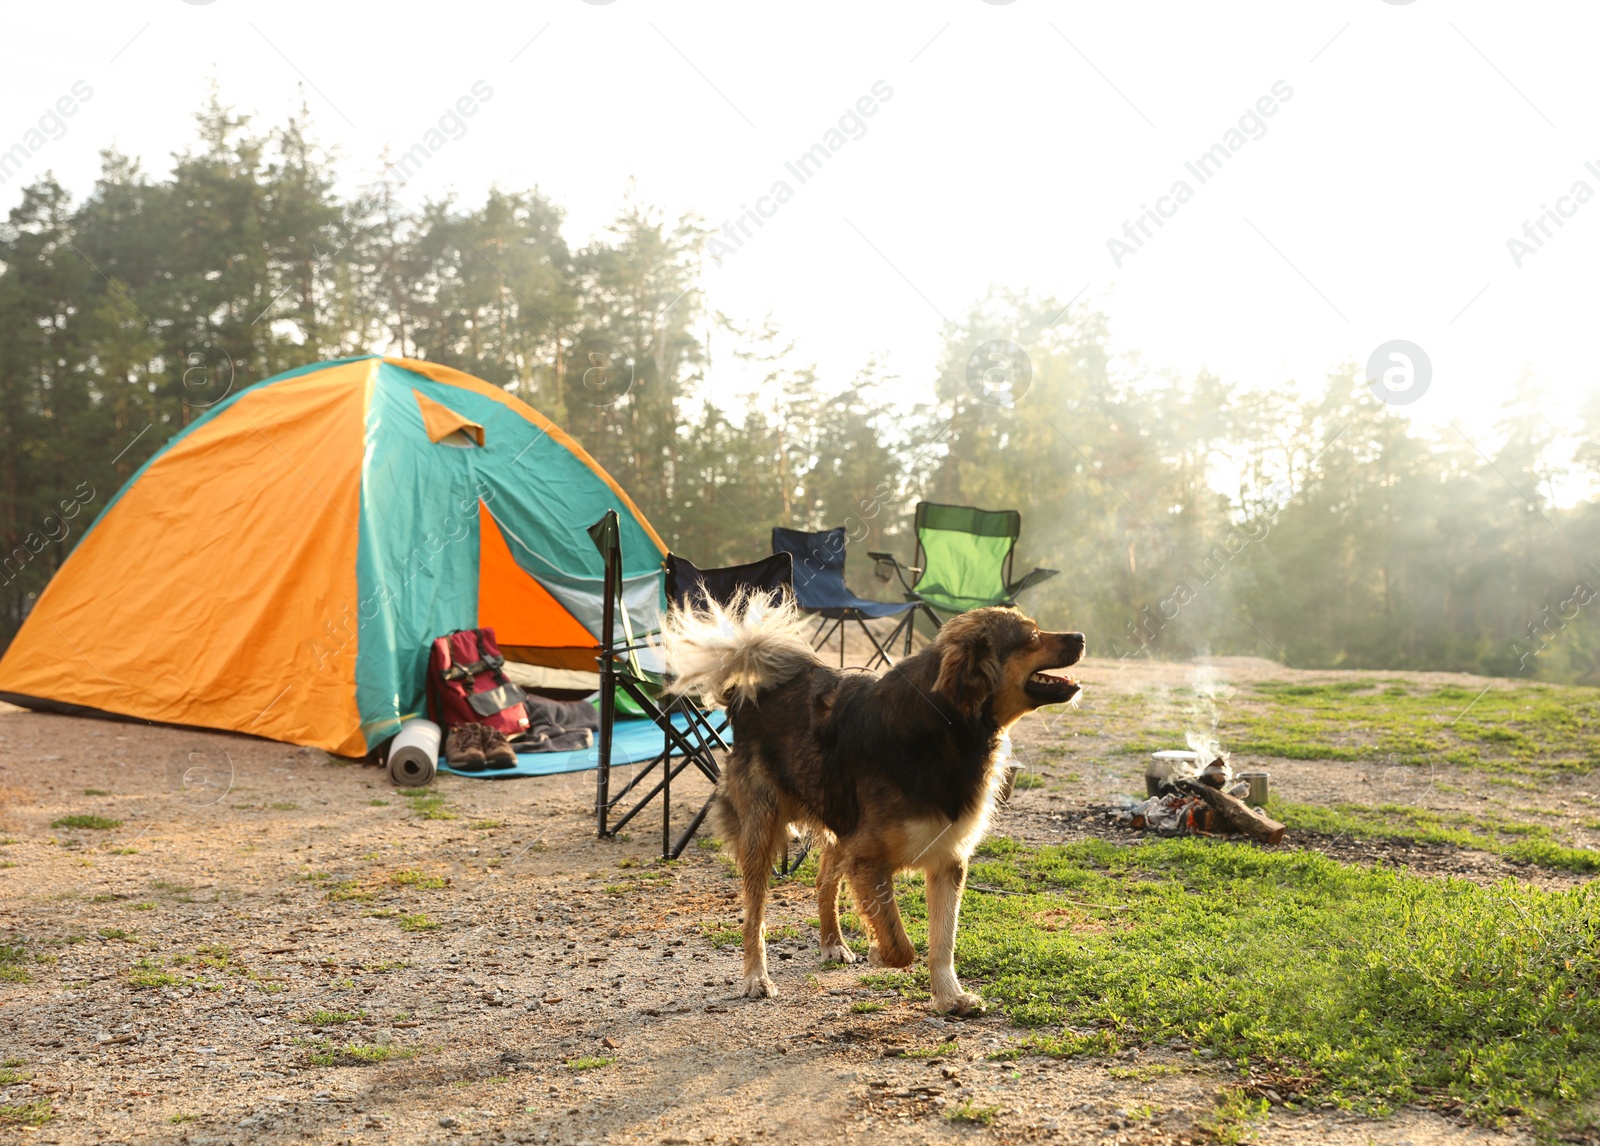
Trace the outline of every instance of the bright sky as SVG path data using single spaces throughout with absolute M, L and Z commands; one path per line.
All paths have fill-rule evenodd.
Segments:
M 648 200 L 722 224 L 784 180 L 792 191 L 735 254 L 707 267 L 709 305 L 748 320 L 771 312 L 829 380 L 843 383 L 872 352 L 883 354 L 909 390 L 931 386 L 939 329 L 995 284 L 1092 300 L 1111 315 L 1117 345 L 1157 369 L 1213 371 L 1255 385 L 1318 384 L 1330 368 L 1400 338 L 1422 347 L 1433 365 L 1431 387 L 1404 415 L 1484 435 L 1503 394 L 1525 372 L 1547 384 L 1558 423 L 1590 385 L 1600 206 L 1600 73 L 1591 60 L 1600 13 L 1593 5 L 1363 0 L 1317 4 L 1078 4 L 957 0 L 912 5 L 589 2 L 311 3 L 300 0 L 85 0 L 9 8 L 7 69 L 0 77 L 0 152 L 13 146 L 78 82 L 93 93 L 0 189 L 7 210 L 26 180 L 51 169 L 79 195 L 90 189 L 101 148 L 114 143 L 158 173 L 193 137 L 192 117 L 215 74 L 227 101 L 277 122 L 296 105 L 303 84 L 322 139 L 338 148 L 350 187 L 374 177 L 384 148 L 404 152 L 479 83 L 493 93 L 405 188 L 412 202 L 454 191 L 471 203 L 490 185 L 540 188 L 569 212 L 569 239 L 580 243 L 611 219 L 631 177 Z M 818 143 L 837 146 L 804 183 L 785 167 Z M 1203 184 L 1185 165 L 1234 143 Z M 1143 246 L 1116 261 L 1107 240 L 1129 240 L 1125 224 Z M 1518 267 L 1507 240 L 1527 242 Z M 873 114 L 848 117 L 865 96 Z

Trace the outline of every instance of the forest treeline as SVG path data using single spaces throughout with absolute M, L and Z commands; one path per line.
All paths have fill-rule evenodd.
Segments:
M 302 118 L 262 131 L 213 101 L 191 146 L 160 176 L 111 151 L 92 190 L 77 200 L 48 175 L 28 186 L 0 233 L 0 643 L 9 639 L 36 595 L 121 484 L 172 435 L 231 392 L 298 365 L 377 349 L 446 363 L 508 388 L 567 428 L 625 485 L 672 547 L 702 564 L 749 560 L 767 551 L 770 526 L 848 527 L 855 589 L 887 597 L 864 554 L 885 547 L 910 558 L 910 516 L 920 498 L 1023 511 L 1017 574 L 1037 564 L 1063 571 L 1023 599 L 1047 623 L 1085 629 L 1094 653 L 1123 657 L 1248 652 L 1306 667 L 1437 668 L 1566 680 L 1600 680 L 1600 516 L 1591 500 L 1558 510 L 1551 490 L 1600 476 L 1600 452 L 1586 446 L 1554 472 L 1556 435 L 1600 421 L 1593 403 L 1558 410 L 1512 387 L 1491 450 L 1451 430 L 1430 436 L 1371 396 L 1353 367 L 1335 371 L 1320 394 L 1240 388 L 1215 377 L 1161 378 L 1110 356 L 1105 316 L 1047 298 L 996 292 L 946 328 L 937 376 L 899 379 L 869 361 L 850 379 L 824 379 L 797 359 L 775 324 L 742 330 L 706 310 L 699 288 L 706 231 L 692 218 L 665 220 L 630 194 L 608 232 L 584 247 L 569 246 L 560 209 L 536 191 L 491 190 L 481 201 L 404 204 L 392 179 L 346 195 Z M 973 348 L 995 338 L 1017 342 L 1031 360 L 1032 385 L 1013 408 L 984 401 L 967 380 Z

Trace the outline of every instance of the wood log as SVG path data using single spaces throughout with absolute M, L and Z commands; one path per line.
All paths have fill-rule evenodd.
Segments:
M 1202 799 L 1230 829 L 1271 846 L 1280 843 L 1287 828 L 1227 793 L 1194 779 L 1184 779 L 1174 782 L 1182 792 Z

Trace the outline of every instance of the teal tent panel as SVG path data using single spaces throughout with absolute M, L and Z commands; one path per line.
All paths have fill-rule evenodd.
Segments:
M 430 441 L 414 393 L 417 376 L 384 362 L 380 365 L 367 410 L 358 546 L 359 646 L 356 669 L 357 702 L 369 748 L 394 734 L 403 720 L 423 712 L 427 649 L 436 636 L 476 626 L 479 550 L 477 450 Z

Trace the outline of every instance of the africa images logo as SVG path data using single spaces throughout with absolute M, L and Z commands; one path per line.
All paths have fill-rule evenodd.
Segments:
M 1384 342 L 1372 352 L 1367 363 L 1366 375 L 1371 392 L 1388 405 L 1409 405 L 1419 400 L 1426 392 L 1431 382 L 1432 370 L 1430 358 L 1420 346 L 1408 340 L 1397 339 Z

